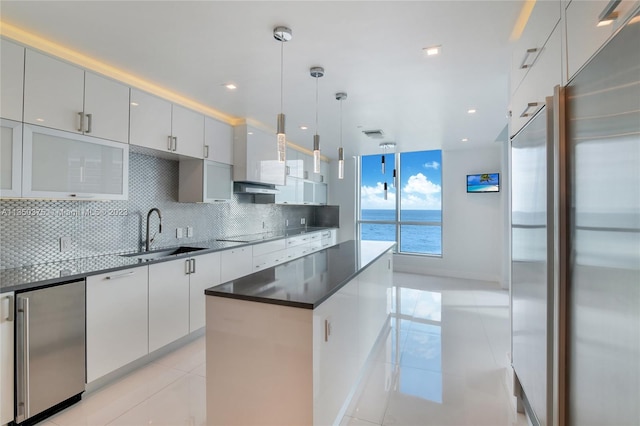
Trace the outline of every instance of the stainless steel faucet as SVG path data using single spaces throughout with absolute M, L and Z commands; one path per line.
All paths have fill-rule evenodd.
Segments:
M 154 211 L 158 214 L 159 220 L 159 224 L 158 233 L 162 233 L 162 218 L 160 210 L 157 208 L 153 208 L 148 212 L 147 216 L 146 229 L 146 240 L 145 251 L 149 251 L 150 247 L 150 245 L 153 241 L 155 238 L 155 233 L 153 238 L 150 238 L 150 219 L 151 215 Z

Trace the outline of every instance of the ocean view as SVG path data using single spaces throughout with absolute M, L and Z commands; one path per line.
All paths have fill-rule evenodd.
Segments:
M 400 251 L 408 253 L 434 254 L 439 255 L 442 253 L 441 230 L 441 226 L 407 225 L 401 225 L 400 230 Z M 361 240 L 396 241 L 396 226 L 393 224 L 383 224 L 361 223 Z M 401 221 L 414 222 L 441 222 L 441 210 L 401 210 Z M 363 209 L 361 219 L 365 221 L 395 221 L 395 210 L 385 209 Z

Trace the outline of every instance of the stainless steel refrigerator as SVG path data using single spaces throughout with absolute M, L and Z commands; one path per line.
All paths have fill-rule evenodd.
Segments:
M 640 425 L 640 258 L 640 11 L 614 36 L 564 88 L 557 88 L 544 107 L 512 140 L 512 359 L 523 402 L 535 425 Z

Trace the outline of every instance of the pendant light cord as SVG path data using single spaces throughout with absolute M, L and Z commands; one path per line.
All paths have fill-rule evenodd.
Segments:
M 281 43 L 281 113 L 283 113 L 283 49 L 284 41 L 280 41 Z
M 318 76 L 314 77 L 316 78 L 316 136 L 318 133 Z
M 342 149 L 343 145 L 343 128 L 342 130 L 343 122 L 343 115 L 342 104 L 343 100 L 341 98 L 340 101 L 340 146 Z

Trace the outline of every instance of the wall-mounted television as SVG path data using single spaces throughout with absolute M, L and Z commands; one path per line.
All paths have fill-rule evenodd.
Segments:
M 484 173 L 482 174 L 475 174 L 467 175 L 467 193 L 483 193 L 500 192 L 499 173 Z

